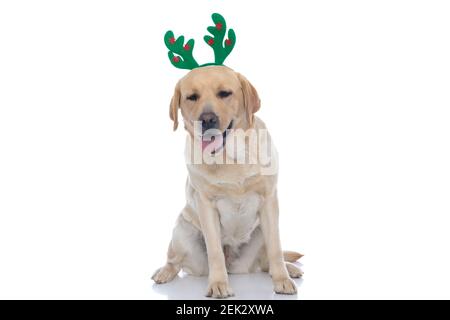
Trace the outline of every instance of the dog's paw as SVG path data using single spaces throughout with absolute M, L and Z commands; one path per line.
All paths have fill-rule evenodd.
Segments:
M 156 282 L 154 283 L 160 284 L 168 282 L 172 280 L 178 274 L 178 270 L 174 267 L 170 265 L 164 265 L 166 266 L 160 268 L 153 274 L 152 279 Z
M 207 297 L 220 298 L 225 298 L 233 296 L 234 294 L 231 288 L 227 282 L 225 281 L 217 281 L 209 284 L 206 295 Z
M 289 263 L 286 263 L 286 267 L 290 277 L 293 278 L 298 278 L 302 277 L 303 273 L 298 267 L 293 264 Z
M 295 284 L 292 279 L 288 278 L 284 278 L 282 279 L 273 281 L 274 285 L 274 290 L 276 293 L 283 294 L 295 294 L 297 293 L 297 289 Z

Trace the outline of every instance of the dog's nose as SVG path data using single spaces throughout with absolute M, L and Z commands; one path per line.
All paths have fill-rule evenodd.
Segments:
M 202 128 L 203 132 L 209 129 L 218 129 L 219 127 L 219 120 L 217 116 L 214 112 L 205 112 L 200 115 L 199 120 L 200 121 L 202 122 Z

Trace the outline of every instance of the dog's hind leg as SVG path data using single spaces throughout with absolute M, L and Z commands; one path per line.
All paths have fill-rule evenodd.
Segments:
M 180 214 L 173 232 L 172 239 L 170 243 L 167 255 L 167 261 L 165 265 L 157 270 L 151 278 L 157 283 L 165 283 L 171 281 L 178 274 L 181 269 L 189 274 L 197 276 L 208 275 L 208 265 L 205 244 L 201 233 L 198 229 L 188 222 Z
M 297 266 L 292 263 L 288 262 L 285 262 L 286 268 L 291 278 L 300 278 L 303 274 L 303 273 Z M 267 261 L 266 259 L 266 261 L 262 261 L 261 266 L 261 270 L 264 272 L 269 272 L 269 265 Z
M 286 266 L 288 272 L 290 277 L 293 278 L 300 278 L 303 274 L 303 272 L 295 265 L 294 264 L 289 262 L 285 262 Z
M 182 256 L 176 253 L 172 245 L 173 239 L 169 245 L 167 256 L 167 261 L 165 265 L 154 272 L 152 278 L 155 282 L 159 284 L 168 282 L 172 280 L 180 272 L 181 266 Z
M 295 252 L 289 251 L 284 251 L 283 254 L 285 262 L 286 268 L 291 278 L 300 278 L 303 274 L 303 272 L 296 265 L 291 263 L 296 261 L 304 255 Z M 269 272 L 269 264 L 265 250 L 264 248 L 261 252 L 260 258 L 259 263 L 260 261 L 260 267 L 263 272 Z

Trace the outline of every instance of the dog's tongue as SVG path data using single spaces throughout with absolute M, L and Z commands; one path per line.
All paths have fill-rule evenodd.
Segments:
M 221 135 L 214 135 L 216 136 L 203 137 L 202 142 L 202 153 L 207 147 L 209 152 L 215 151 L 219 150 L 223 143 L 223 136 Z

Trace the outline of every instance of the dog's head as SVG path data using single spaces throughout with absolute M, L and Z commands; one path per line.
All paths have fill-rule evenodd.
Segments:
M 203 149 L 214 142 L 214 151 L 222 148 L 226 142 L 227 129 L 247 129 L 252 127 L 254 114 L 260 107 L 260 100 L 256 90 L 245 77 L 229 68 L 224 66 L 207 66 L 192 70 L 177 83 L 170 105 L 170 118 L 174 121 L 174 131 L 178 125 L 178 109 L 180 109 L 186 129 L 193 138 L 202 140 Z

